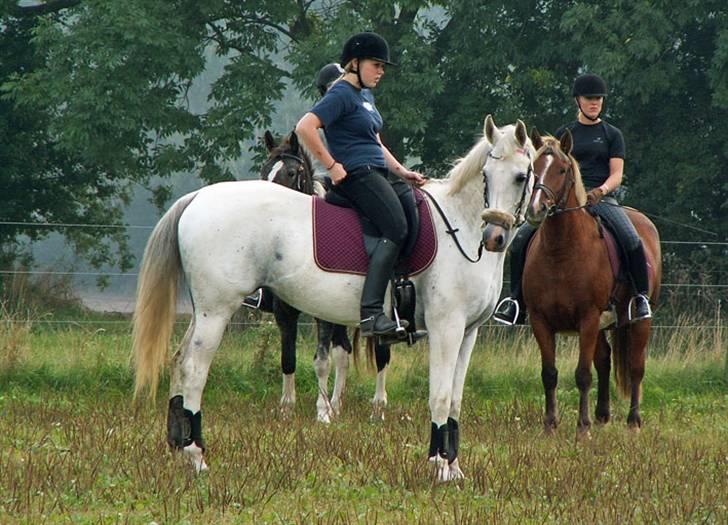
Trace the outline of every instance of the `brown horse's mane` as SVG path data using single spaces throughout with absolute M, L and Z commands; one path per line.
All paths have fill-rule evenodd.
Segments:
M 584 206 L 586 203 L 586 191 L 582 179 L 578 162 L 571 154 L 567 154 L 563 152 L 560 146 L 560 140 L 550 135 L 542 136 L 543 144 L 541 148 L 536 152 L 536 158 L 548 151 L 559 156 L 560 160 L 568 160 L 571 164 L 574 176 L 574 189 L 577 201 L 579 206 Z

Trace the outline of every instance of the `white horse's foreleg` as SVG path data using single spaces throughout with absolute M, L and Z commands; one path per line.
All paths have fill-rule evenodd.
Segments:
M 283 416 L 289 416 L 294 411 L 296 402 L 295 372 L 290 374 L 283 374 L 283 379 L 282 396 L 280 400 L 280 409 Z
M 451 479 L 448 452 L 452 450 L 449 435 L 448 418 L 453 397 L 453 387 L 459 354 L 457 349 L 461 348 L 465 326 L 464 320 L 458 317 L 445 317 L 441 316 L 433 322 L 427 324 L 430 336 L 430 391 L 431 435 L 429 453 L 429 461 L 435 465 L 437 478 L 441 483 Z
M 333 347 L 331 353 L 335 368 L 335 380 L 333 393 L 331 403 L 334 413 L 337 417 L 341 412 L 343 404 L 343 397 L 345 389 L 349 365 L 349 353 L 341 346 L 338 345 Z
M 208 470 L 203 456 L 205 448 L 202 436 L 201 407 L 202 394 L 205 386 L 210 365 L 217 349 L 229 319 L 228 315 L 196 314 L 192 329 L 186 338 L 187 345 L 174 356 L 172 367 L 168 419 L 168 443 L 175 448 L 183 450 L 197 471 Z
M 330 364 L 329 360 L 328 349 L 323 353 L 320 344 L 314 359 L 314 367 L 318 381 L 318 395 L 316 404 L 317 410 L 317 421 L 326 424 L 330 423 L 333 412 L 332 404 L 329 399 L 328 394 L 328 381 L 330 370 Z
M 460 416 L 463 394 L 465 380 L 470 360 L 478 332 L 477 327 L 466 333 L 461 344 L 460 351 L 458 355 L 453 383 L 451 404 L 448 420 L 449 444 L 448 454 L 449 468 L 449 480 L 464 479 L 464 474 L 459 467 L 458 456 L 459 444 Z

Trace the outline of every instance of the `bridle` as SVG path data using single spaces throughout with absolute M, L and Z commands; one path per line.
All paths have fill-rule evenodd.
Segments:
M 567 181 L 561 189 L 559 195 L 553 190 L 541 182 L 546 174 L 542 174 L 538 179 L 533 189 L 533 193 L 539 190 L 544 192 L 552 203 L 548 208 L 546 216 L 551 216 L 584 208 L 586 205 L 569 208 L 566 207 L 566 202 L 573 186 L 575 185 L 575 178 L 572 161 L 567 158 L 568 164 L 566 170 Z M 549 146 L 538 156 L 547 155 L 555 156 L 556 154 L 553 149 Z
M 293 170 L 294 174 L 292 178 L 293 182 L 291 188 L 300 192 L 307 194 L 313 194 L 313 180 L 311 171 L 307 162 L 303 157 L 283 152 L 285 153 L 278 153 L 269 159 L 269 163 L 281 160 L 290 172 L 291 170 L 285 162 L 286 159 L 295 161 L 297 163 L 297 167 Z
M 481 239 L 478 248 L 478 254 L 476 258 L 471 257 L 466 253 L 457 236 L 458 228 L 453 228 L 447 217 L 434 196 L 423 188 L 419 188 L 431 201 L 445 224 L 447 234 L 451 235 L 456 246 L 465 259 L 472 263 L 476 263 L 480 261 L 485 247 L 485 242 Z M 529 160 L 529 165 L 520 200 L 516 207 L 515 221 L 514 226 L 518 227 L 526 220 L 522 213 L 525 202 L 526 193 L 533 173 L 533 163 L 527 150 L 523 151 Z M 486 171 L 484 166 L 482 170 L 484 185 L 484 190 L 483 197 L 485 210 L 490 207 L 488 195 L 488 188 Z M 490 151 L 487 157 L 500 161 L 503 157 L 495 157 Z
M 523 152 L 529 160 L 529 164 L 520 199 L 516 206 L 514 215 L 515 219 L 514 227 L 518 227 L 525 222 L 525 214 L 523 211 L 526 204 L 526 196 L 533 172 L 533 162 L 529 153 L 528 150 L 523 150 Z M 485 165 L 482 170 L 484 183 L 484 208 L 486 209 L 490 208 L 490 205 L 488 195 L 488 182 Z M 500 157 L 493 155 L 492 151 L 488 153 L 488 157 L 495 160 L 502 160 L 502 157 Z

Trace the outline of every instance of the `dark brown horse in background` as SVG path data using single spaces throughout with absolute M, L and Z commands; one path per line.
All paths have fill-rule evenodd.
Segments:
M 577 432 L 579 436 L 588 435 L 591 424 L 589 413 L 589 391 L 592 379 L 591 367 L 593 362 L 598 375 L 598 396 L 595 415 L 598 422 L 605 423 L 610 419 L 609 379 L 611 354 L 614 362 L 617 388 L 620 394 L 631 399 L 627 422 L 630 428 L 639 429 L 641 425 L 640 411 L 641 389 L 651 323 L 649 319 L 629 324 L 627 313 L 631 292 L 629 284 L 616 279 L 613 274 L 606 245 L 596 220 L 585 208 L 586 195 L 577 163 L 571 155 L 572 137 L 568 129 L 560 140 L 550 137 L 542 137 L 534 129 L 531 138 L 538 151 L 534 163 L 536 182 L 526 215 L 531 224 L 540 225 L 531 242 L 524 270 L 523 291 L 533 332 L 541 350 L 542 374 L 546 404 L 544 424 L 546 432 L 553 432 L 559 421 L 555 395 L 558 374 L 555 364 L 556 332 L 577 332 L 579 337 L 579 358 L 575 376 L 580 398 Z M 648 265 L 652 267 L 649 292 L 653 303 L 658 299 L 661 276 L 661 253 L 658 233 L 653 223 L 637 210 L 627 208 L 627 213 L 643 242 Z M 599 318 L 613 305 L 616 313 L 616 323 L 610 327 L 613 350 L 609 344 Z
M 350 355 L 357 350 L 358 328 L 354 333 L 355 346 L 350 343 L 345 326 L 316 319 L 318 342 L 313 364 L 318 379 L 319 391 L 317 402 L 317 421 L 327 423 L 340 412 L 346 381 Z M 264 139 L 269 155 L 261 169 L 261 179 L 270 181 L 309 195 L 316 194 L 323 197 L 324 187 L 313 178 L 314 170 L 310 159 L 301 146 L 294 131 L 277 143 L 270 131 L 265 131 Z M 283 392 L 280 402 L 281 410 L 285 413 L 292 411 L 296 401 L 295 383 L 297 326 L 300 312 L 275 296 L 271 291 L 263 288 L 261 309 L 273 313 L 281 335 L 281 365 L 283 376 Z M 385 386 L 385 371 L 391 356 L 389 345 L 375 345 L 373 351 L 377 369 L 377 387 L 373 401 L 373 417 L 379 419 L 383 417 L 387 400 Z M 330 353 L 335 367 L 335 384 L 330 400 L 328 396 L 329 358 Z

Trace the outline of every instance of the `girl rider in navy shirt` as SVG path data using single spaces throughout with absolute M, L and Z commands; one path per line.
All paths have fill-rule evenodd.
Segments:
M 355 34 L 345 43 L 340 62 L 344 67 L 344 74 L 297 124 L 296 132 L 307 148 L 326 168 L 337 190 L 353 202 L 358 213 L 373 222 L 382 235 L 371 255 L 361 298 L 360 323 L 362 336 L 387 336 L 395 333 L 398 325 L 383 313 L 384 295 L 399 254 L 408 234 L 407 215 L 399 199 L 414 199 L 407 181 L 418 186 L 426 183 L 423 176 L 402 166 L 388 149 L 382 144 L 379 133 L 383 123 L 370 90 L 376 87 L 384 73 L 384 64 L 391 64 L 388 44 L 380 35 L 370 32 Z M 319 128 L 324 128 L 328 149 L 324 145 L 318 133 Z

